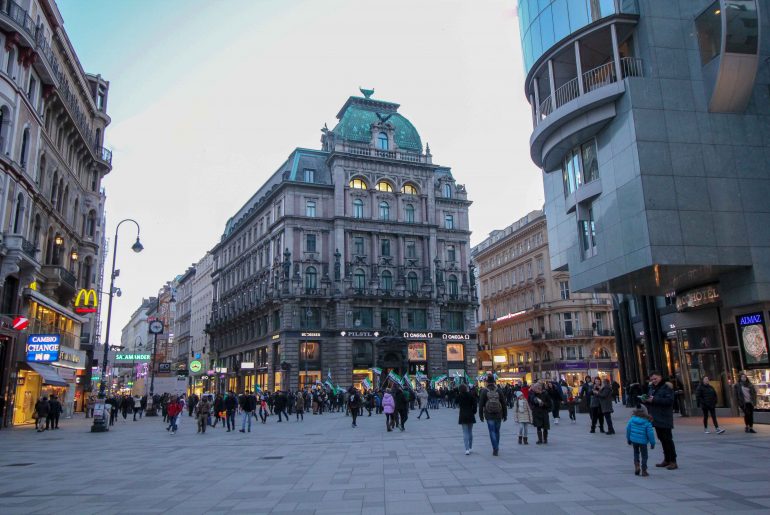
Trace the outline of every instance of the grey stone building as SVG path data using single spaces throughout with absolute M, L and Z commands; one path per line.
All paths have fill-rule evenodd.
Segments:
M 359 384 L 365 377 L 374 382 L 370 367 L 430 375 L 475 373 L 475 289 L 471 277 L 467 191 L 455 181 L 450 168 L 434 164 L 429 150 L 412 124 L 398 112 L 399 104 L 372 99 L 370 90 L 362 90 L 364 97 L 350 97 L 338 113 L 335 129 L 322 128 L 322 150 L 297 148 L 252 198 L 229 220 L 220 242 L 212 249 L 214 301 L 209 329 L 219 389 L 292 388 L 325 380 L 329 372 L 337 385 Z
M 574 290 L 617 293 L 616 311 L 621 372 L 626 382 L 640 381 L 652 369 L 661 369 L 682 386 L 685 405 L 694 405 L 694 391 L 706 375 L 718 391 L 720 407 L 733 404 L 732 384 L 741 370 L 747 370 L 760 392 L 758 408 L 770 409 L 770 367 L 766 337 L 770 300 L 770 167 L 770 66 L 768 3 L 755 0 L 682 0 L 665 3 L 648 0 L 556 1 L 518 3 L 526 71 L 525 93 L 532 106 L 531 158 L 543 169 L 552 268 L 569 271 Z

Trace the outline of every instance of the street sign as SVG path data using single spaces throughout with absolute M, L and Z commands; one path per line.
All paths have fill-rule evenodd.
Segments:
M 13 320 L 12 325 L 13 329 L 20 331 L 24 330 L 25 329 L 29 326 L 29 321 L 27 318 L 23 317 L 17 317 Z

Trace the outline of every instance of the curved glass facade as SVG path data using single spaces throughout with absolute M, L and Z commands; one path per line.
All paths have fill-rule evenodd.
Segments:
M 638 8 L 636 0 L 519 0 L 519 18 L 525 69 L 528 73 L 535 62 L 557 42 L 574 32 L 597 20 L 618 13 L 638 14 Z

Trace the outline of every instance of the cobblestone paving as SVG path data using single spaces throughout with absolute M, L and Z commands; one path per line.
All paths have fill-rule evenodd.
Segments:
M 745 434 L 738 419 L 723 419 L 726 435 L 704 434 L 698 418 L 676 418 L 675 438 L 681 469 L 669 472 L 651 466 L 663 458 L 659 445 L 650 453 L 650 478 L 634 476 L 631 450 L 621 433 L 630 412 L 621 407 L 615 415 L 619 435 L 588 434 L 588 416 L 579 414 L 576 426 L 564 420 L 552 429 L 548 446 L 518 446 L 514 437 L 516 426 L 511 420 L 503 424 L 500 457 L 493 457 L 485 423 L 474 426 L 474 452 L 466 457 L 456 411 L 444 408 L 431 412 L 431 420 L 416 420 L 417 411 L 411 413 L 405 432 L 385 433 L 383 416 L 362 417 L 354 430 L 345 414 L 306 415 L 304 422 L 282 422 L 271 416 L 266 425 L 254 424 L 251 433 L 226 432 L 218 427 L 198 436 L 192 420 L 184 415 L 178 435 L 169 436 L 160 418 L 121 421 L 108 433 L 90 434 L 88 419 L 63 420 L 60 430 L 37 433 L 31 427 L 0 431 L 0 513 L 102 514 L 123 513 L 255 513 L 404 515 L 434 513 L 534 513 L 538 514 L 635 513 L 770 513 L 770 426 L 757 426 L 758 434 Z

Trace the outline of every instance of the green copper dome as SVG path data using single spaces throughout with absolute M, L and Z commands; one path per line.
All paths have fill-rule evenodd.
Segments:
M 417 152 L 422 152 L 421 139 L 415 127 L 404 117 L 396 112 L 399 106 L 393 103 L 358 97 L 350 97 L 337 116 L 339 122 L 333 131 L 339 137 L 345 140 L 369 144 L 372 140 L 371 125 L 383 121 L 393 125 L 395 142 L 398 147 L 402 149 Z

